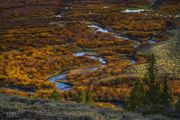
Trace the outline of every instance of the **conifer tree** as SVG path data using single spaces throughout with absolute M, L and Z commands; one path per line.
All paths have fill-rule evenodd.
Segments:
M 180 114 L 180 97 L 179 97 L 177 102 L 175 106 L 177 112 Z
M 159 8 L 162 4 L 164 2 L 168 0 L 152 0 L 152 4 L 151 7 L 156 9 L 160 9 Z
M 129 104 L 130 109 L 135 110 L 138 108 L 142 108 L 144 105 L 145 92 L 144 89 L 142 82 L 139 80 L 137 80 L 135 84 L 135 86 L 132 90 L 130 97 Z
M 157 104 L 159 100 L 158 99 L 158 94 L 160 87 L 158 82 L 156 81 L 157 75 L 156 60 L 154 55 L 153 54 L 149 56 L 148 59 L 149 64 L 148 65 L 147 72 L 148 70 L 146 77 L 145 75 L 145 80 L 144 80 L 147 87 L 146 95 L 147 95 L 146 99 L 148 103 L 148 107 L 147 108 L 154 113 L 154 112 L 156 108 L 154 107 L 157 107 Z
M 171 98 L 170 95 L 167 83 L 167 77 L 165 77 L 162 81 L 159 77 L 158 79 L 157 76 L 158 71 L 156 65 L 156 60 L 154 54 L 153 54 L 149 56 L 148 60 L 149 62 L 147 70 L 148 70 L 147 75 L 145 78 L 145 86 L 147 86 L 146 94 L 146 98 L 147 102 L 146 108 L 148 108 L 148 110 L 154 113 L 157 112 L 164 110 L 165 110 L 165 108 L 169 107 Z
M 160 105 L 163 107 L 160 109 L 165 109 L 169 107 L 170 107 L 170 106 L 172 99 L 170 91 L 168 87 L 167 76 L 165 76 L 162 82 L 162 85 L 160 86 L 162 86 L 160 90 L 162 90 L 160 92 L 160 96 L 161 100 L 160 98 Z
M 154 113 L 164 111 L 167 109 L 165 108 L 169 108 L 171 101 L 171 95 L 169 91 L 167 80 L 167 76 L 163 79 L 158 78 L 157 75 L 156 60 L 154 55 L 150 55 L 148 59 L 149 62 L 147 70 L 147 73 L 143 81 L 145 83 L 143 84 L 138 80 L 135 85 L 135 86 L 132 90 L 129 100 L 130 109 L 137 110 L 137 108 L 143 110 L 143 112 L 150 112 Z

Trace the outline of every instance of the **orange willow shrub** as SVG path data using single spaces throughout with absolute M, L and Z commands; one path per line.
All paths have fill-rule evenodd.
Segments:
M 59 21 L 59 18 L 53 18 L 49 16 L 55 16 L 59 8 L 61 1 L 57 0 L 27 0 L 29 1 L 21 0 L 16 0 L 12 1 L 8 0 L 5 4 L 3 0 L 0 6 L 7 6 L 12 7 L 16 4 L 23 6 L 17 9 L 8 9 L 3 12 L 1 21 L 8 19 L 7 21 L 11 23 L 15 19 L 22 21 L 18 23 L 4 31 L 0 32 L 1 39 L 0 52 L 0 82 L 7 87 L 12 85 L 17 86 L 21 86 L 25 88 L 32 88 L 36 90 L 35 97 L 49 98 L 53 94 L 51 90 L 55 89 L 55 84 L 48 82 L 48 78 L 52 76 L 71 69 L 90 66 L 97 66 L 101 63 L 84 57 L 74 57 L 71 52 L 84 49 L 97 51 L 99 53 L 108 61 L 108 65 L 104 67 L 100 67 L 96 72 L 89 72 L 86 74 L 69 74 L 67 78 L 69 82 L 75 85 L 74 87 L 81 85 L 86 88 L 89 80 L 93 80 L 94 97 L 98 100 L 105 100 L 109 98 L 109 100 L 118 100 L 129 94 L 128 86 L 124 87 L 118 85 L 125 84 L 116 80 L 121 72 L 122 73 L 125 68 L 130 66 L 129 58 L 124 58 L 119 56 L 120 53 L 135 54 L 133 41 L 126 41 L 116 38 L 110 34 L 106 33 L 101 33 L 99 32 L 95 34 L 93 30 L 88 27 L 87 23 L 81 21 L 87 20 L 91 21 L 95 21 L 99 23 L 103 26 L 111 27 L 121 33 L 121 30 L 125 30 L 138 31 L 129 33 L 132 37 L 147 38 L 152 36 L 152 31 L 158 31 L 157 34 L 156 38 L 163 39 L 163 35 L 158 35 L 163 31 L 168 27 L 167 20 L 163 18 L 154 16 L 149 12 L 147 17 L 144 13 L 134 14 L 121 13 L 122 7 L 129 5 L 131 7 L 148 4 L 148 0 L 126 0 L 124 4 L 116 5 L 119 1 L 116 1 L 117 3 L 105 2 L 102 0 L 82 2 L 81 1 L 77 1 L 67 4 L 73 7 L 61 18 L 61 20 L 70 21 L 75 21 L 67 24 L 62 23 L 58 26 L 51 25 L 47 25 L 48 22 L 52 21 Z M 70 91 L 62 93 L 65 99 L 70 100 L 76 95 L 77 89 L 73 89 Z M 143 56 L 137 56 L 138 64 L 146 62 Z M 40 23 L 39 21 L 29 20 L 31 17 L 40 19 L 40 21 L 45 22 L 45 25 Z M 28 24 L 27 26 L 19 27 L 24 21 L 22 20 L 27 20 Z M 109 5 L 113 9 L 107 9 L 103 7 Z M 36 4 L 32 9 L 31 4 Z M 108 81 L 103 81 L 105 77 Z M 126 80 L 131 82 L 127 77 Z M 26 15 L 24 12 L 26 9 Z M 75 10 L 70 10 L 74 8 Z
M 16 52 L 12 51 L 6 52 L 0 55 L 2 59 L 1 60 L 0 62 L 1 68 L 4 68 L 0 70 L 1 76 L 5 75 L 4 79 L 8 79 L 11 84 L 20 85 L 20 84 L 27 87 L 40 88 L 52 88 L 53 84 L 49 82 L 45 82 L 49 77 L 58 72 L 66 70 L 71 68 L 74 66 L 78 66 L 81 62 L 86 61 L 87 63 L 86 59 L 80 59 L 76 57 L 73 57 L 71 52 L 64 48 L 59 48 L 56 46 L 52 47 L 48 46 L 45 47 L 36 49 L 34 48 L 28 48 L 28 49 L 21 52 Z
M 1 88 L 0 91 L 1 94 L 6 94 L 17 95 L 27 97 L 29 97 L 32 96 L 28 93 L 21 91 L 9 89 L 5 89 Z

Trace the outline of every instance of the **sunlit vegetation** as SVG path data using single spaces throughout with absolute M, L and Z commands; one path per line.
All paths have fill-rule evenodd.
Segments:
M 23 96 L 30 97 L 31 95 L 23 91 L 16 90 L 8 89 L 2 89 L 4 88 L 0 89 L 0 93 L 6 94 L 15 95 Z
M 52 75 L 58 73 L 77 66 L 82 62 L 84 61 L 88 62 L 87 61 L 91 62 L 92 61 L 85 58 L 78 59 L 78 58 L 72 56 L 70 52 L 67 51 L 61 47 L 60 50 L 58 46 L 54 46 L 54 48 L 53 48 L 49 46 L 43 48 L 35 49 L 30 47 L 29 50 L 25 50 L 22 52 L 18 52 L 14 51 L 10 52 L 4 52 L 1 56 L 1 66 L 2 70 L 1 72 L 2 76 L 1 81 L 2 83 L 6 83 L 24 86 L 31 88 L 39 89 L 42 88 L 51 88 L 53 87 L 52 83 L 46 80 Z
M 16 1 L 8 0 L 0 5 L 2 12 L 0 22 L 0 87 L 1 85 L 0 93 L 14 94 L 39 98 L 61 100 L 69 100 L 84 103 L 102 102 L 99 106 L 111 106 L 110 103 L 102 103 L 103 102 L 112 102 L 121 100 L 125 100 L 130 96 L 131 90 L 136 83 L 136 80 L 141 79 L 140 76 L 125 73 L 126 68 L 142 64 L 147 63 L 147 56 L 143 53 L 138 55 L 135 45 L 138 40 L 141 44 L 140 47 L 147 45 L 149 40 L 153 38 L 158 42 L 166 40 L 169 36 L 166 32 L 169 28 L 173 28 L 177 22 L 175 19 L 165 18 L 161 16 L 156 16 L 154 11 L 148 8 L 149 0 L 125 0 L 121 2 L 117 0 L 113 2 L 108 0 L 104 2 L 103 0 L 76 1 L 56 0 L 14 0 Z M 62 91 L 57 89 L 55 83 L 49 81 L 49 78 L 64 72 L 67 72 L 67 78 L 64 80 L 58 80 L 74 85 L 70 91 Z M 80 57 L 73 56 L 73 52 L 86 51 L 93 52 L 107 61 L 108 62 L 104 65 L 97 61 L 84 56 Z M 118 38 L 110 33 L 97 32 L 87 26 L 92 24 L 96 24 L 108 29 L 111 32 L 127 36 L 131 40 L 125 40 L 122 38 Z M 174 15 L 179 10 L 178 5 L 171 5 L 174 9 L 170 9 L 169 5 L 163 5 L 157 13 L 161 13 L 168 11 Z M 124 13 L 120 11 L 128 8 L 135 9 L 142 8 L 148 10 L 141 13 Z M 81 74 L 86 68 L 98 67 L 96 71 L 87 71 L 85 74 Z M 180 93 L 179 87 L 176 85 L 172 90 L 174 95 L 176 95 Z M 87 90 L 89 81 L 92 81 L 91 91 Z M 131 56 L 134 56 L 136 60 L 134 65 L 131 62 Z M 174 86 L 177 82 L 169 81 L 170 86 Z M 62 15 L 59 17 L 55 17 L 58 15 Z M 85 92 L 81 90 L 86 90 Z

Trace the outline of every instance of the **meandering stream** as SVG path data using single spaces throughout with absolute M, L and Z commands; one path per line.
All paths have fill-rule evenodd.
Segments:
M 104 27 L 97 23 L 93 22 L 89 24 L 88 23 L 88 28 L 91 28 L 89 29 L 94 30 L 95 34 L 98 34 L 99 32 L 104 33 L 108 33 L 112 35 L 114 37 L 120 39 L 127 40 L 131 40 L 130 38 L 124 35 L 122 35 L 118 33 L 111 29 Z M 64 91 L 69 90 L 74 86 L 68 83 L 60 82 L 58 81 L 60 80 L 67 80 L 68 71 L 66 71 L 50 78 L 49 77 L 49 81 L 55 83 L 58 89 Z M 87 57 L 87 58 L 95 60 L 99 62 L 103 65 L 107 65 L 108 60 L 107 62 L 101 55 L 98 55 L 98 53 L 96 53 L 88 51 L 79 51 L 81 52 L 77 52 L 73 53 L 73 56 L 78 57 Z M 150 10 L 142 9 L 128 9 L 128 8 L 123 10 L 120 12 L 129 13 L 139 13 L 148 11 Z M 89 71 L 95 71 L 99 68 L 97 67 L 92 67 L 90 68 L 85 68 L 80 71 L 80 74 L 85 74 Z M 130 63 L 132 64 L 136 64 L 136 59 L 135 55 L 131 55 L 130 57 L 127 53 L 127 56 L 129 56 Z M 134 47 L 136 51 L 140 48 L 138 47 L 141 46 L 141 42 L 134 40 Z M 153 39 L 148 40 L 148 44 L 154 44 L 156 43 L 155 39 L 151 38 Z M 66 13 L 62 13 L 58 15 L 56 15 L 56 18 L 61 18 Z M 65 7 L 65 10 L 69 9 L 69 7 Z
M 49 81 L 55 83 L 58 89 L 62 91 L 66 91 L 71 90 L 71 88 L 74 86 L 68 83 L 61 82 L 57 82 L 57 81 L 62 80 L 67 80 L 67 74 L 69 73 L 65 72 L 63 73 L 61 73 L 57 75 L 50 78 L 49 77 Z M 107 64 L 106 60 L 98 55 L 97 54 L 97 53 L 83 51 L 79 52 L 73 53 L 73 56 L 78 57 L 85 57 L 95 60 L 99 62 L 103 65 L 106 65 Z M 80 70 L 83 71 L 79 73 L 84 74 L 85 74 L 87 70 L 88 71 L 95 71 L 99 68 L 97 67 L 89 67 L 91 68 L 87 68 Z
M 62 80 L 67 80 L 67 76 L 68 72 L 64 72 L 50 78 L 49 77 L 49 81 L 55 83 L 58 89 L 62 91 L 65 91 L 72 90 L 70 89 L 74 86 L 68 83 L 61 82 L 57 82 L 57 81 Z M 79 51 L 81 52 L 77 52 L 73 53 L 73 56 L 78 57 L 87 57 L 87 58 L 95 60 L 101 63 L 102 65 L 106 65 L 107 63 L 107 62 L 102 56 L 98 55 L 98 53 L 87 51 Z M 93 24 L 88 25 L 89 28 L 95 30 L 93 31 L 97 34 L 98 32 L 107 33 L 108 33 L 112 34 L 115 38 L 119 38 L 125 40 L 130 40 L 129 38 L 112 31 L 113 30 L 110 30 L 106 28 L 101 27 L 101 26 L 96 23 L 95 25 L 95 23 Z M 99 68 L 97 67 L 93 67 L 89 68 L 86 68 L 82 70 L 81 74 L 86 74 L 88 70 L 89 71 L 95 71 Z M 131 65 L 132 64 L 136 64 L 136 60 L 135 55 L 133 55 L 129 57 Z M 134 49 L 135 48 L 137 50 L 141 44 L 139 41 L 135 41 Z M 148 41 L 149 44 L 155 44 L 156 42 L 153 38 Z M 133 11 L 131 12 L 136 12 L 134 11 Z

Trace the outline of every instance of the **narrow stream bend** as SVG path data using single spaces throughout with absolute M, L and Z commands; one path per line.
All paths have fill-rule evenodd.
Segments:
M 69 73 L 65 72 L 60 74 L 59 74 L 50 78 L 49 79 L 50 82 L 55 83 L 57 88 L 62 91 L 67 91 L 72 90 L 70 89 L 74 86 L 68 83 L 60 82 L 56 82 L 59 80 L 67 80 L 67 74 Z M 73 53 L 73 56 L 78 57 L 85 57 L 98 61 L 103 65 L 106 65 L 107 63 L 107 61 L 103 58 L 97 55 L 96 54 L 98 53 L 88 52 L 84 52 L 83 51 L 79 52 Z M 80 70 L 83 71 L 79 73 L 84 74 L 85 74 L 87 70 L 88 71 L 95 71 L 99 68 L 97 67 L 89 67 L 91 68 L 87 68 Z
M 63 73 L 62 73 L 58 75 L 54 76 L 50 78 L 49 77 L 49 81 L 55 83 L 58 89 L 64 91 L 72 90 L 70 89 L 74 86 L 72 85 L 67 83 L 61 82 L 57 82 L 57 80 L 67 80 L 67 72 Z M 81 52 L 77 52 L 73 53 L 73 56 L 78 57 L 87 57 L 87 58 L 95 60 L 99 62 L 103 65 L 106 65 L 107 63 L 107 61 L 102 57 L 96 53 L 84 51 L 79 51 Z M 112 31 L 102 27 L 100 25 L 96 24 L 91 24 L 89 25 L 88 26 L 88 27 L 95 30 L 95 33 L 100 32 L 104 33 L 108 33 L 112 34 L 115 38 L 120 38 L 126 40 L 131 40 L 127 37 L 125 37 Z M 88 72 L 86 71 L 95 71 L 99 68 L 97 67 L 93 67 L 89 68 L 86 68 L 82 70 L 81 74 L 84 74 Z M 136 64 L 136 59 L 134 55 L 129 57 L 130 59 L 130 63 L 132 64 Z M 123 12 L 141 12 L 145 10 L 143 9 L 139 10 L 127 10 Z M 134 47 L 137 50 L 141 44 L 139 41 L 136 41 Z M 156 42 L 153 38 L 148 41 L 149 44 L 156 44 Z

